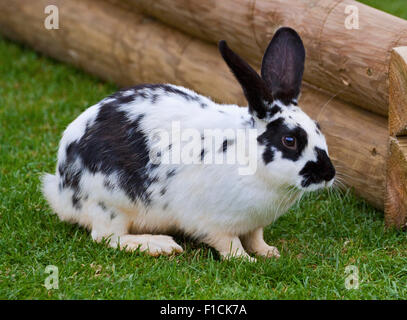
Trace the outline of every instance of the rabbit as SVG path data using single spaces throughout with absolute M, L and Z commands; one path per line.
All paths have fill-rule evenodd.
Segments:
M 61 220 L 79 224 L 89 230 L 94 241 L 106 241 L 110 247 L 131 251 L 139 250 L 153 256 L 181 253 L 184 249 L 170 236 L 179 232 L 218 251 L 222 258 L 240 257 L 255 261 L 251 254 L 267 257 L 280 257 L 278 249 L 267 244 L 263 237 L 263 229 L 281 216 L 306 192 L 331 187 L 335 178 L 335 169 L 329 157 L 326 140 L 318 124 L 302 111 L 298 105 L 305 60 L 305 49 L 299 35 L 292 28 L 282 27 L 274 35 L 267 48 L 263 57 L 260 75 L 222 40 L 218 45 L 221 55 L 241 86 L 248 103 L 248 108 L 217 103 L 184 87 L 167 84 L 146 84 L 120 90 L 87 109 L 67 127 L 59 144 L 56 175 L 46 174 L 42 177 L 42 191 L 49 204 Z M 205 146 L 207 129 L 229 129 L 255 133 L 251 139 L 247 135 L 240 139 L 230 134 Z M 168 132 L 175 135 L 189 129 L 199 135 L 193 142 L 159 139 L 158 132 Z M 249 150 L 249 154 L 242 163 L 213 163 L 207 160 L 214 156 L 225 157 L 233 153 L 245 154 Z M 177 161 L 163 161 L 164 156 L 181 154 L 188 145 L 192 151 L 192 163 Z M 239 172 L 243 164 L 248 164 L 250 160 L 255 160 L 253 172 Z

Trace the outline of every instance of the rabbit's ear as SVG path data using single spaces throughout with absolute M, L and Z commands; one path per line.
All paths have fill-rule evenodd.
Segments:
M 273 100 L 265 82 L 253 68 L 245 61 L 228 47 L 227 42 L 223 40 L 219 42 L 219 50 L 223 58 L 240 84 L 248 101 L 250 112 L 261 119 L 265 117 L 267 108 L 266 104 L 270 104 Z
M 300 93 L 302 79 L 304 70 L 305 54 L 305 49 L 302 40 L 296 31 L 290 28 L 285 27 L 279 29 L 275 34 L 264 54 L 262 63 L 261 74 L 264 80 L 272 93 L 274 99 L 279 100 L 288 105 L 293 102 L 297 102 L 298 97 Z

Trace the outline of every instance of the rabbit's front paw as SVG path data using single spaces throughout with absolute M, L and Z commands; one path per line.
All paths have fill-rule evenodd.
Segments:
M 223 254 L 221 253 L 223 259 L 227 260 L 235 258 L 243 259 L 249 262 L 257 262 L 257 259 L 253 257 L 252 257 L 245 252 L 239 252 L 234 254 L 232 253 L 227 253 Z
M 264 244 L 261 246 L 257 247 L 254 253 L 258 255 L 264 256 L 269 258 L 273 257 L 275 258 L 279 258 L 280 256 L 279 250 L 276 247 L 267 245 L 268 244 Z
M 147 253 L 149 255 L 153 256 L 166 255 L 170 255 L 174 253 L 179 253 L 183 252 L 183 248 L 175 242 L 172 237 L 164 235 L 157 235 L 146 234 L 142 235 L 125 235 L 120 237 L 120 248 L 123 248 L 128 251 L 134 251 L 138 249 L 143 252 Z
M 270 258 L 272 257 L 279 258 L 280 254 L 277 248 L 273 246 L 269 246 L 263 239 L 263 228 L 259 228 L 241 237 L 243 245 L 248 252 L 263 256 Z
M 247 254 L 243 247 L 239 238 L 238 237 L 220 233 L 214 233 L 208 236 L 203 240 L 208 244 L 217 250 L 220 254 L 223 259 L 240 258 L 245 259 L 250 262 L 254 262 L 258 261 L 254 258 Z

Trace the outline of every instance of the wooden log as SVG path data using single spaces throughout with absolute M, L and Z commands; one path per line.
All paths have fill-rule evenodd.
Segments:
M 391 58 L 389 77 L 390 82 L 389 87 L 389 131 L 390 135 L 389 142 L 389 154 L 387 162 L 387 166 L 385 210 L 386 224 L 390 226 L 402 227 L 406 227 L 407 217 L 407 121 L 407 47 L 398 47 L 393 50 Z
M 315 0 L 311 1 L 295 0 L 179 0 L 126 0 L 144 12 L 186 32 L 209 41 L 216 42 L 221 39 L 227 40 L 232 48 L 255 64 L 259 65 L 264 50 L 276 30 L 281 26 L 290 26 L 297 30 L 303 39 L 307 52 L 304 79 L 311 84 L 323 88 L 345 100 L 384 116 L 388 114 L 388 68 L 392 47 L 407 45 L 407 21 L 372 8 L 352 0 Z M 359 29 L 348 30 L 345 26 L 345 21 L 349 21 L 350 11 L 345 12 L 346 8 L 358 9 Z
M 183 85 L 222 102 L 245 104 L 244 98 L 240 88 L 214 46 L 192 38 L 158 23 L 144 18 L 138 14 L 103 1 L 95 0 L 38 0 L 34 1 L 16 0 L 0 0 L 0 32 L 13 39 L 27 43 L 39 50 L 60 60 L 72 63 L 105 79 L 112 80 L 122 85 L 132 85 L 142 82 L 167 82 Z M 387 133 L 387 119 L 336 99 L 331 100 L 331 96 L 310 86 L 304 86 L 300 103 L 304 110 L 319 121 L 328 141 L 331 156 L 339 171 L 344 174 L 343 179 L 346 184 L 355 188 L 356 193 L 366 199 L 376 207 L 383 208 Z M 47 30 L 43 27 L 44 17 L 44 8 L 48 3 L 59 6 L 60 22 L 60 30 Z
M 407 217 L 407 186 L 406 182 L 407 176 L 407 137 L 390 137 L 389 150 L 389 155 L 387 163 L 386 195 L 385 204 L 385 217 L 386 225 L 398 227 L 406 227 Z
M 129 86 L 138 83 L 161 82 L 170 81 L 175 84 L 187 86 L 217 99 L 221 88 L 226 88 L 233 78 L 213 46 L 179 32 L 174 32 L 149 18 L 103 1 L 91 0 L 80 1 L 76 0 L 62 1 L 38 0 L 34 1 L 24 0 L 0 0 L 0 33 L 12 39 L 26 43 L 35 49 L 57 59 L 70 63 L 106 80 L 114 82 L 122 86 Z M 47 16 L 44 12 L 44 7 L 53 4 L 59 8 L 59 29 L 47 30 L 44 26 L 44 21 Z M 222 94 L 222 102 L 229 103 L 245 100 L 240 88 L 236 85 L 231 87 Z M 217 76 L 213 77 L 207 70 L 217 71 Z
M 388 135 L 387 130 L 387 119 L 383 117 L 336 99 L 330 100 L 331 96 L 308 86 L 303 86 L 302 94 L 299 102 L 304 111 L 319 122 L 326 137 L 329 148 L 329 152 L 338 173 L 337 177 L 347 185 L 354 188 L 356 194 L 362 197 L 377 208 L 382 209 L 385 195 L 385 167 L 387 152 Z
M 390 135 L 394 136 L 399 135 L 407 135 L 407 47 L 397 47 L 392 52 L 389 75 L 390 84 L 389 87 L 389 127 Z

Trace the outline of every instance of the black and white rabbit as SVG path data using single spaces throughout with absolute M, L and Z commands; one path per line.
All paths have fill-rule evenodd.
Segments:
M 332 186 L 336 172 L 329 158 L 326 141 L 317 123 L 307 116 L 297 105 L 304 67 L 305 50 L 299 35 L 291 28 L 279 28 L 263 56 L 261 76 L 227 46 L 225 40 L 219 43 L 219 51 L 242 87 L 248 102 L 248 109 L 234 105 L 222 105 L 183 87 L 167 84 L 149 84 L 121 90 L 89 108 L 67 127 L 60 142 L 56 175 L 46 174 L 43 178 L 43 192 L 50 205 L 62 220 L 77 223 L 91 230 L 91 236 L 96 242 L 108 238 L 110 246 L 145 251 L 151 255 L 169 254 L 184 251 L 168 234 L 180 231 L 215 248 L 223 257 L 236 256 L 249 258 L 248 252 L 270 257 L 279 255 L 277 248 L 267 245 L 263 238 L 263 228 L 277 219 L 305 192 Z M 243 162 L 213 162 L 214 157 L 224 157 L 239 154 L 249 154 Z M 228 132 L 223 138 L 210 141 L 205 132 L 209 129 Z M 255 160 L 253 170 L 242 171 L 242 164 L 248 166 Z M 172 139 L 164 139 L 156 132 L 168 132 Z M 182 137 L 187 130 L 194 139 L 186 141 Z M 172 161 L 161 161 L 170 154 Z M 182 161 L 185 155 L 194 161 Z M 254 139 L 250 138 L 249 132 L 255 132 Z M 244 135 L 232 134 L 240 130 Z

